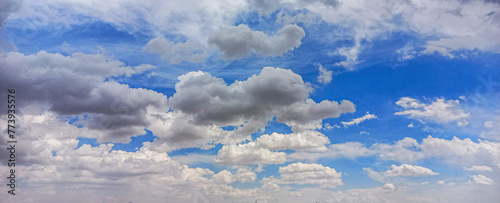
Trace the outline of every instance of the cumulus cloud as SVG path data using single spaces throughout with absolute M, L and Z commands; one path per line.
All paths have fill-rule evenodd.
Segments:
M 274 164 L 283 163 L 287 160 L 286 153 L 282 152 L 274 152 L 268 149 L 258 146 L 255 142 L 250 142 L 245 144 L 231 145 L 224 145 L 219 151 L 215 160 L 215 162 L 220 164 L 227 165 L 238 165 L 261 164 Z
M 437 175 L 440 173 L 436 173 L 429 169 L 424 167 L 411 165 L 407 164 L 402 164 L 401 166 L 391 165 L 392 169 L 385 172 L 386 177 L 387 176 L 413 176 L 411 177 L 420 176 Z
M 428 158 L 440 158 L 450 164 L 454 164 L 463 166 L 478 165 L 491 165 L 493 163 L 498 163 L 500 160 L 500 143 L 492 142 L 481 140 L 474 142 L 470 138 L 461 139 L 454 137 L 453 139 L 449 140 L 429 136 L 421 141 L 423 143 L 418 143 L 415 139 L 407 137 L 397 142 L 393 145 L 385 144 L 375 144 L 370 147 L 377 152 L 379 157 L 385 160 L 394 160 L 400 162 L 413 162 Z
M 283 167 L 279 167 L 280 179 L 280 184 L 319 184 L 320 187 L 325 188 L 334 188 L 338 186 L 343 184 L 341 177 L 342 174 L 338 172 L 333 168 L 319 164 L 307 164 L 299 162 L 297 163 L 293 163 Z
M 301 131 L 305 129 L 316 129 L 321 128 L 322 119 L 329 118 L 335 118 L 339 116 L 344 113 L 350 113 L 355 112 L 355 106 L 352 102 L 347 100 L 343 100 L 339 103 L 334 101 L 324 100 L 319 103 L 314 102 L 312 99 L 308 99 L 303 102 L 298 102 L 281 109 L 276 115 L 276 119 L 278 122 L 282 122 L 290 126 L 292 126 L 292 130 L 297 131 Z
M 299 47 L 301 45 L 301 41 L 305 34 L 304 30 L 300 27 L 296 25 L 287 25 L 282 28 L 273 36 L 269 36 L 263 32 L 259 31 L 252 31 L 246 24 L 241 24 L 237 26 L 230 27 L 209 37 L 208 42 L 216 46 L 223 54 L 221 59 L 228 60 L 235 60 L 247 57 L 253 52 L 262 56 L 267 57 L 279 56 L 289 51 Z
M 319 65 L 319 76 L 317 78 L 318 82 L 323 84 L 327 84 L 331 82 L 332 78 L 332 72 L 331 70 L 329 71 L 326 69 L 320 64 Z
M 352 120 L 347 122 L 343 121 L 341 122 L 344 127 L 347 127 L 352 125 L 356 125 L 367 120 L 374 119 L 378 118 L 377 117 L 377 116 L 368 112 L 367 111 L 366 115 L 362 116 L 363 117 L 356 118 Z
M 396 190 L 395 189 L 395 187 L 393 183 L 387 183 L 383 185 L 382 188 L 382 189 L 392 191 Z
M 247 135 L 263 128 L 275 115 L 277 121 L 285 123 L 297 128 L 314 125 L 309 128 L 320 128 L 322 118 L 337 117 L 342 113 L 354 111 L 354 105 L 349 101 L 342 101 L 340 105 L 336 102 L 327 100 L 317 103 L 308 98 L 312 90 L 311 86 L 303 81 L 301 76 L 296 74 L 289 70 L 278 68 L 265 67 L 259 75 L 254 75 L 244 81 L 237 81 L 228 86 L 221 78 L 212 77 L 209 73 L 200 72 L 191 72 L 179 77 L 179 82 L 175 85 L 176 92 L 168 101 L 169 105 L 174 109 L 192 117 L 192 123 L 198 125 L 236 126 L 238 133 Z
M 323 151 L 327 150 L 326 149 L 325 145 L 330 143 L 330 140 L 326 136 L 319 132 L 309 130 L 304 132 L 287 134 L 282 134 L 274 132 L 271 135 L 267 134 L 262 135 L 255 140 L 256 144 L 265 148 L 273 150 L 283 150 L 287 149 L 298 150 Z
M 174 43 L 174 42 L 168 40 L 161 36 L 158 36 L 147 43 L 143 48 L 143 50 L 151 53 L 158 54 L 162 58 L 174 64 L 178 64 L 184 61 L 196 63 L 200 63 L 204 61 L 207 56 L 205 53 L 205 47 L 200 43 L 191 41 Z
M 167 111 L 166 105 L 167 99 L 165 95 L 146 89 L 131 88 L 127 85 L 120 84 L 112 79 L 112 77 L 124 76 L 126 77 L 146 71 L 155 67 L 147 64 L 131 67 L 127 66 L 122 62 L 108 58 L 102 55 L 94 55 L 79 53 L 73 53 L 70 57 L 41 51 L 32 55 L 26 55 L 15 52 L 1 54 L 0 66 L 10 71 L 0 71 L 0 77 L 6 78 L 0 82 L 3 87 L 16 87 L 18 97 L 23 98 L 23 102 L 16 106 L 21 109 L 30 106 L 35 106 L 42 111 L 49 110 L 60 115 L 80 115 L 86 113 L 88 117 L 80 119 L 80 123 L 91 128 L 106 131 L 110 136 L 99 139 L 122 141 L 128 140 L 130 136 L 141 134 L 148 121 L 145 117 L 146 111 Z M 3 91 L 0 95 L 6 95 Z
M 238 190 L 226 184 L 236 181 L 245 182 L 256 180 L 256 174 L 248 169 L 239 169 L 235 175 L 224 171 L 216 173 L 208 169 L 200 168 L 190 168 L 169 157 L 165 150 L 155 148 L 153 144 L 148 142 L 136 152 L 127 152 L 119 150 L 112 150 L 113 144 L 102 144 L 92 147 L 86 143 L 77 149 L 78 142 L 77 137 L 92 137 L 105 136 L 104 132 L 85 127 L 79 128 L 57 118 L 53 112 L 48 111 L 40 115 L 23 114 L 18 116 L 19 128 L 18 133 L 22 134 L 18 147 L 23 149 L 16 152 L 16 168 L 23 172 L 24 191 L 31 195 L 21 195 L 21 197 L 33 198 L 41 202 L 66 201 L 74 201 L 74 197 L 82 193 L 92 193 L 92 196 L 84 196 L 77 202 L 98 201 L 109 198 L 124 201 L 153 201 L 168 198 L 178 202 L 193 202 L 191 194 L 199 193 L 201 197 L 212 199 L 220 197 L 243 198 L 255 194 L 255 190 Z M 7 176 L 8 166 L 0 166 L 2 176 Z M 1 198 L 8 202 L 16 202 L 20 199 L 11 201 L 7 195 L 0 194 Z M 6 148 L 6 140 L 1 136 L 1 147 Z M 5 117 L 1 116 L 1 123 L 6 123 Z M 6 159 L 3 153 L 1 159 L 3 163 Z M 7 190 L 7 186 L 0 186 L 1 189 Z
M 472 165 L 482 165 L 490 167 L 496 167 L 495 163 L 500 162 L 500 143 L 481 140 L 475 142 L 468 138 L 462 139 L 455 137 L 449 140 L 428 136 L 419 143 L 413 138 L 406 137 L 393 144 L 377 143 L 365 147 L 362 143 L 356 142 L 351 142 L 327 145 L 328 150 L 321 152 L 297 152 L 289 154 L 288 158 L 294 160 L 308 160 L 312 161 L 325 157 L 332 158 L 345 157 L 354 159 L 358 157 L 375 156 L 383 160 L 389 160 L 396 161 L 400 163 L 410 163 L 425 159 L 434 158 L 440 159 L 449 164 L 456 165 L 463 167 L 468 167 Z
M 366 147 L 362 144 L 358 142 L 349 142 L 345 143 L 335 144 L 328 145 L 326 151 L 316 152 L 295 152 L 288 155 L 288 158 L 295 160 L 305 160 L 314 161 L 320 158 L 336 158 L 343 157 L 352 158 L 368 156 L 374 155 L 375 153 L 374 151 Z
M 481 185 L 493 185 L 494 183 L 495 182 L 491 179 L 483 175 L 473 175 L 472 177 L 474 182 Z
M 443 98 L 437 99 L 433 102 L 429 104 L 423 103 L 416 99 L 408 97 L 403 97 L 395 103 L 400 106 L 405 110 L 398 112 L 396 112 L 395 115 L 409 115 L 410 118 L 431 120 L 440 123 L 447 123 L 453 121 L 457 121 L 457 125 L 464 126 L 468 124 L 466 118 L 471 114 L 466 112 L 463 108 L 461 108 L 459 100 L 446 100 Z

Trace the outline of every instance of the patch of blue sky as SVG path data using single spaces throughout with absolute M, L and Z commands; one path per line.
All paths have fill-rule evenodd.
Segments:
M 342 173 L 342 180 L 344 184 L 337 187 L 336 189 L 343 190 L 358 188 L 366 188 L 379 187 L 381 183 L 370 179 L 367 175 L 363 168 L 371 167 L 378 162 L 376 158 L 372 156 L 369 157 L 359 157 L 354 159 L 348 158 L 337 158 L 333 159 L 325 158 L 318 159 L 316 163 L 333 168 L 338 172 Z
M 112 143 L 113 145 L 111 151 L 114 150 L 120 150 L 128 152 L 136 152 L 142 147 L 144 142 L 153 142 L 157 137 L 153 135 L 153 133 L 145 128 L 146 134 L 131 137 L 131 141 L 128 143 L 116 143 L 109 142 L 99 143 L 96 138 L 94 138 L 78 137 L 77 139 L 79 142 L 76 148 L 74 149 L 79 149 L 82 145 L 87 144 L 91 146 L 92 147 L 97 147 L 101 145 L 99 144 L 107 144 Z
M 222 148 L 222 144 L 218 144 L 213 147 L 213 148 L 205 150 L 206 149 L 196 148 L 186 148 L 170 151 L 172 152 L 168 152 L 169 156 L 173 157 L 177 156 L 193 154 L 213 155 L 216 155 L 218 151 Z

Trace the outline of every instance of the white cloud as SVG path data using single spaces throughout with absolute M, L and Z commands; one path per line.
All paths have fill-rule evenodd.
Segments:
M 360 135 L 370 135 L 370 133 L 366 131 L 362 131 L 361 130 Z
M 320 187 L 325 188 L 335 188 L 335 187 L 343 184 L 341 178 L 341 173 L 339 173 L 333 168 L 319 164 L 307 164 L 298 162 L 290 164 L 284 167 L 280 167 L 278 172 L 280 173 L 280 183 L 283 184 L 319 184 Z
M 215 183 L 220 184 L 227 184 L 231 183 L 235 181 L 234 177 L 232 173 L 226 170 L 223 170 L 218 173 L 214 175 L 213 174 L 213 179 L 212 179 Z
M 355 106 L 352 102 L 347 100 L 343 100 L 339 103 L 334 101 L 324 100 L 319 103 L 314 102 L 312 99 L 308 99 L 303 102 L 298 102 L 283 108 L 276 114 L 276 119 L 278 122 L 282 122 L 292 127 L 292 131 L 302 131 L 306 129 L 317 129 L 321 128 L 322 119 L 331 118 L 335 118 L 339 117 L 342 113 L 350 113 L 355 112 Z
M 144 115 L 149 111 L 166 111 L 167 97 L 160 93 L 145 89 L 131 88 L 127 85 L 120 84 L 112 79 L 112 77 L 124 76 L 128 77 L 155 68 L 154 66 L 145 64 L 133 67 L 126 66 L 123 62 L 111 59 L 102 55 L 97 55 L 78 53 L 73 53 L 70 57 L 41 51 L 32 55 L 26 55 L 15 52 L 0 54 L 0 62 L 1 66 L 11 71 L 0 71 L 0 76 L 7 79 L 2 80 L 2 86 L 11 87 L 16 87 L 18 96 L 23 97 L 23 102 L 17 105 L 18 109 L 36 105 L 40 112 L 49 110 L 63 116 L 70 115 L 79 115 L 86 113 L 88 117 L 79 121 L 82 125 L 107 132 L 109 136 L 100 137 L 99 140 L 128 141 L 130 136 L 135 136 L 143 133 L 149 122 Z M 5 95 L 4 91 L 0 95 Z
M 323 100 L 319 104 L 308 98 L 312 90 L 311 86 L 303 81 L 301 76 L 289 70 L 278 68 L 265 67 L 259 75 L 255 75 L 244 81 L 236 81 L 229 86 L 220 78 L 212 77 L 209 73 L 197 72 L 192 72 L 179 77 L 180 82 L 175 85 L 176 92 L 168 101 L 169 105 L 176 111 L 180 111 L 187 115 L 192 117 L 190 124 L 202 125 L 233 126 L 237 128 L 234 133 L 246 136 L 265 127 L 275 115 L 278 122 L 282 122 L 292 127 L 295 132 L 311 129 L 321 128 L 322 119 L 340 116 L 343 113 L 356 111 L 351 101 L 342 100 L 340 104 L 334 101 Z
M 345 128 L 346 127 L 353 125 L 356 125 L 367 120 L 373 119 L 377 118 L 377 116 L 373 114 L 371 114 L 368 112 L 367 111 L 366 115 L 362 116 L 363 117 L 356 118 L 350 121 L 346 122 L 343 121 L 341 122 Z
M 214 161 L 215 159 L 215 155 L 209 155 L 195 154 L 189 153 L 191 154 L 185 155 L 173 156 L 172 159 L 177 161 L 183 164 L 190 165 L 190 164 L 203 163 L 210 163 Z
M 391 191 L 394 191 L 395 189 L 395 187 L 393 183 L 387 183 L 383 185 L 382 188 L 383 189 Z
M 413 128 L 414 127 L 413 123 L 412 123 L 408 125 L 409 128 Z
M 330 140 L 326 136 L 319 132 L 315 131 L 308 130 L 303 132 L 298 133 L 284 134 L 277 133 L 275 132 L 270 135 L 266 134 L 262 135 L 255 140 L 256 144 L 265 148 L 273 150 L 283 150 L 287 149 L 298 150 L 321 151 L 325 151 L 326 147 L 325 145 L 330 143 Z
M 474 142 L 470 138 L 460 139 L 455 137 L 449 140 L 428 136 L 419 143 L 413 138 L 407 137 L 392 144 L 376 143 L 366 148 L 362 143 L 356 142 L 351 142 L 327 145 L 328 150 L 321 152 L 297 152 L 289 154 L 288 158 L 294 160 L 306 160 L 313 161 L 322 158 L 330 158 L 332 159 L 340 157 L 354 158 L 368 156 L 376 156 L 383 160 L 389 160 L 396 161 L 400 163 L 413 163 L 417 161 L 432 158 L 440 159 L 448 164 L 463 167 L 468 167 L 472 165 L 482 165 L 490 167 L 496 167 L 495 164 L 500 162 L 500 143 L 481 140 Z
M 320 158 L 336 158 L 343 157 L 352 158 L 375 155 L 374 151 L 367 148 L 362 144 L 358 142 L 348 142 L 346 143 L 336 144 L 332 144 L 327 147 L 327 151 L 317 152 L 296 152 L 288 155 L 288 158 L 296 160 L 305 160 L 314 161 Z
M 245 144 L 231 145 L 224 145 L 219 151 L 215 160 L 215 162 L 220 164 L 227 165 L 238 165 L 261 164 L 275 164 L 287 162 L 286 153 L 282 152 L 273 152 L 268 149 L 258 146 L 255 142 L 250 142 Z
M 300 27 L 296 25 L 287 25 L 282 28 L 273 36 L 269 36 L 260 31 L 252 31 L 246 24 L 241 24 L 237 26 L 230 27 L 209 37 L 208 42 L 216 46 L 223 54 L 221 59 L 228 60 L 235 60 L 250 56 L 252 52 L 265 57 L 272 57 L 281 55 L 300 46 L 302 38 L 305 36 L 304 30 Z
M 414 49 L 414 47 L 408 44 L 403 47 L 399 49 L 396 50 L 396 53 L 399 55 L 398 60 L 402 61 L 407 60 L 413 59 L 417 53 Z
M 447 123 L 453 121 L 457 121 L 458 126 L 464 126 L 468 124 L 467 120 L 465 120 L 471 113 L 466 113 L 464 109 L 460 107 L 460 103 L 459 100 L 446 100 L 442 98 L 436 100 L 430 104 L 426 104 L 419 101 L 415 99 L 408 97 L 403 97 L 395 103 L 400 106 L 405 110 L 398 112 L 396 112 L 395 115 L 409 115 L 410 118 L 431 120 L 440 123 Z
M 235 178 L 238 182 L 239 181 L 243 183 L 248 182 L 252 182 L 256 180 L 257 176 L 257 174 L 249 169 L 250 168 L 239 168 L 236 173 Z
M 378 38 L 384 38 L 396 31 L 410 33 L 416 33 L 421 36 L 425 36 L 428 40 L 422 42 L 424 50 L 419 52 L 414 51 L 408 45 L 399 50 L 401 60 L 409 59 L 419 54 L 425 54 L 438 53 L 448 57 L 454 57 L 454 52 L 462 50 L 477 50 L 491 52 L 499 52 L 500 42 L 495 33 L 500 33 L 500 27 L 498 21 L 498 4 L 484 1 L 445 1 L 441 2 L 429 1 L 411 1 L 410 3 L 401 1 L 378 1 L 355 0 L 351 1 L 343 1 L 337 5 L 334 11 L 329 7 L 321 4 L 310 3 L 302 5 L 313 13 L 320 15 L 325 22 L 334 25 L 339 25 L 346 30 L 346 36 L 333 36 L 338 40 L 351 39 L 354 45 L 336 49 L 336 53 L 346 57 L 345 61 L 336 63 L 349 69 L 355 69 L 355 65 L 359 62 L 358 56 L 362 53 L 365 45 Z M 459 26 L 459 25 L 469 24 L 475 26 Z M 382 10 L 387 12 L 380 12 Z
M 495 182 L 491 179 L 483 175 L 473 175 L 472 177 L 475 183 L 482 185 L 493 185 L 494 183 Z
M 329 71 L 326 69 L 320 64 L 319 65 L 319 76 L 317 78 L 318 82 L 323 84 L 327 84 L 331 82 L 332 78 L 332 72 L 331 70 Z
M 496 142 L 492 142 L 480 140 L 477 142 L 473 142 L 470 138 L 460 139 L 455 137 L 451 140 L 447 140 L 439 138 L 433 138 L 432 136 L 428 136 L 419 144 L 414 138 L 405 138 L 397 142 L 393 145 L 383 144 L 374 144 L 369 148 L 376 151 L 380 158 L 387 160 L 394 160 L 400 162 L 413 162 L 428 158 L 440 158 L 444 161 L 450 164 L 462 166 L 479 165 L 487 165 L 491 166 L 492 163 L 498 163 L 500 160 L 500 144 Z
M 436 173 L 429 169 L 424 167 L 411 165 L 407 164 L 402 164 L 401 166 L 391 165 L 392 169 L 385 172 L 386 177 L 387 176 L 410 176 L 414 177 L 417 176 L 421 176 L 436 175 L 440 173 Z
M 143 48 L 143 50 L 152 53 L 160 55 L 163 59 L 167 60 L 171 63 L 176 64 L 186 61 L 196 63 L 200 63 L 204 61 L 207 56 L 204 50 L 206 49 L 202 43 L 190 41 L 174 43 L 174 42 L 168 40 L 161 36 L 158 36 L 147 43 Z
M 363 172 L 364 171 L 367 173 L 368 177 L 369 177 L 373 180 L 381 182 L 386 182 L 386 180 L 384 180 L 388 177 L 382 172 L 378 172 L 371 170 L 373 169 L 369 167 L 367 168 L 363 168 Z
M 325 123 L 323 128 L 329 130 L 336 128 L 338 129 L 341 128 L 340 126 L 336 124 L 332 125 L 328 123 Z
M 494 122 L 492 121 L 485 121 L 484 126 L 488 128 L 493 128 L 494 126 Z
M 445 181 L 442 180 L 435 182 L 439 185 L 443 186 L 452 187 L 456 185 L 456 183 L 452 182 L 445 183 Z
M 464 170 L 471 171 L 492 171 L 492 169 L 490 167 L 486 166 L 478 166 L 474 165 L 470 167 L 464 167 Z

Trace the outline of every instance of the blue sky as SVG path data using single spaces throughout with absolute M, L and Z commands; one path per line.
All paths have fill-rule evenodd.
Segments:
M 194 0 L 187 3 L 172 1 L 59 1 L 9 1 L 0 8 L 1 88 L 16 88 L 19 116 L 19 179 L 22 183 L 16 196 L 0 193 L 1 198 L 11 202 L 31 201 L 135 202 L 308 202 L 497 202 L 500 177 L 500 37 L 500 6 L 497 2 L 477 0 L 409 1 L 326 1 L 264 0 L 216 1 Z M 6 157 L 2 154 L 1 175 L 7 175 Z M 5 113 L 0 113 L 2 123 L 7 122 Z M 2 136 L 0 146 L 6 146 L 6 138 Z

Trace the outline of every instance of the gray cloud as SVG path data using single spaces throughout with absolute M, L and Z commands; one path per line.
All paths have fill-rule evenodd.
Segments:
M 3 0 L 1 4 L 0 5 L 0 27 L 1 27 L 9 15 L 9 14 L 18 10 L 21 5 L 21 1 L 15 0 Z
M 194 123 L 206 125 L 215 124 L 223 126 L 228 125 L 240 126 L 249 121 L 248 126 L 254 125 L 258 128 L 264 127 L 267 120 L 272 118 L 276 110 L 284 106 L 299 102 L 307 98 L 312 89 L 308 84 L 303 82 L 302 77 L 289 70 L 267 67 L 258 75 L 254 75 L 245 81 L 237 81 L 230 85 L 226 85 L 222 79 L 213 77 L 208 73 L 192 72 L 179 77 L 180 81 L 176 86 L 176 93 L 169 100 L 169 105 L 175 110 L 179 110 L 194 117 Z
M 29 110 L 25 107 L 36 105 L 41 111 L 49 110 L 60 115 L 88 115 L 85 119 L 81 118 L 80 123 L 93 129 L 104 130 L 116 138 L 128 140 L 130 136 L 143 133 L 144 125 L 148 123 L 144 116 L 148 107 L 166 110 L 166 97 L 162 94 L 149 90 L 131 88 L 127 85 L 120 84 L 112 80 L 103 82 L 113 76 L 129 76 L 155 67 L 150 65 L 142 65 L 134 67 L 127 67 L 122 62 L 109 59 L 101 55 L 89 55 L 81 53 L 75 53 L 68 57 L 58 54 L 53 54 L 42 51 L 33 55 L 25 55 L 13 52 L 0 55 L 0 65 L 5 71 L 0 71 L 0 77 L 4 78 L 0 83 L 2 87 L 16 88 L 16 96 L 20 102 L 16 106 L 21 112 Z M 5 96 L 6 92 L 2 92 L 0 95 Z
M 208 42 L 215 45 L 219 50 L 223 52 L 222 59 L 225 60 L 235 60 L 247 57 L 253 52 L 262 56 L 267 57 L 278 56 L 299 47 L 301 44 L 301 40 L 305 35 L 304 29 L 296 25 L 287 25 L 282 28 L 273 36 L 269 36 L 260 31 L 252 31 L 246 24 L 241 24 L 239 25 L 230 27 L 209 37 Z

